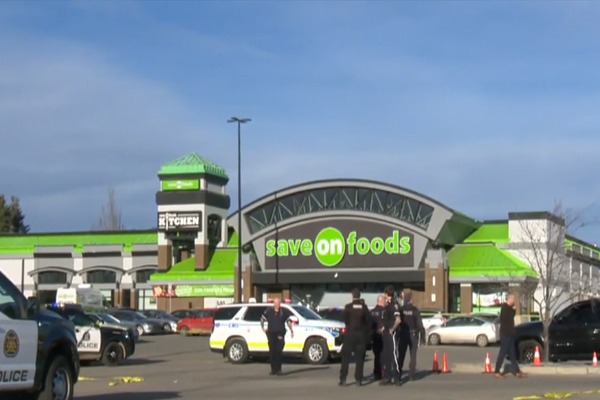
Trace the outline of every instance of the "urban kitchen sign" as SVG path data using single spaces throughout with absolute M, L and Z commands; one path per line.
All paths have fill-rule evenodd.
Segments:
M 158 231 L 200 231 L 202 228 L 202 212 L 197 212 L 175 213 L 168 212 L 164 213 L 158 213 Z

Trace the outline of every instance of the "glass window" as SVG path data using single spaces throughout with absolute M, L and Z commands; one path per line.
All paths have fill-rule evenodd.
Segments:
M 144 270 L 136 271 L 135 275 L 137 284 L 138 283 L 146 283 L 149 281 L 150 277 L 155 271 L 156 270 L 150 269 L 147 270 Z
M 95 323 L 93 319 L 86 315 L 77 313 L 73 313 L 73 314 L 68 315 L 68 319 L 76 326 L 85 326 L 89 327 L 91 326 L 95 326 Z
M 304 318 L 310 320 L 320 320 L 322 319 L 320 315 L 306 307 L 297 305 L 295 305 L 291 307 L 300 315 Z
M 112 284 L 116 283 L 116 272 L 108 270 L 95 270 L 87 273 L 87 283 L 96 283 L 100 284 L 105 283 Z
M 459 317 L 450 319 L 446 322 L 446 324 L 447 327 L 452 327 L 463 326 L 465 323 L 465 318 Z
M 267 307 L 261 306 L 257 306 L 255 307 L 248 307 L 248 309 L 243 319 L 246 321 L 250 321 L 255 322 L 260 321 L 261 318 Z
M 67 275 L 65 272 L 55 271 L 46 271 L 44 272 L 40 272 L 37 277 L 37 284 L 67 284 Z
M 0 279 L 0 312 L 9 318 L 14 319 L 20 319 L 19 305 L 17 298 L 18 295 L 15 288 L 11 286 L 8 280 Z
M 233 319 L 236 314 L 238 313 L 241 308 L 242 307 L 225 307 L 218 309 L 217 312 L 216 311 L 214 320 L 229 320 Z

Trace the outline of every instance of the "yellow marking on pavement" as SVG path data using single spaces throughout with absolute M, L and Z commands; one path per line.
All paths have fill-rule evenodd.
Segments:
M 99 379 L 93 378 L 92 378 L 80 376 L 78 379 L 78 381 L 82 382 L 85 381 L 95 381 Z
M 600 394 L 600 390 L 586 390 L 582 391 L 558 392 L 548 392 L 544 394 L 540 395 L 521 396 L 513 397 L 513 400 L 525 400 L 548 399 L 564 399 L 569 398 L 576 395 L 585 395 Z
M 114 386 L 120 384 L 118 383 L 123 383 L 127 384 L 132 383 L 139 383 L 144 382 L 144 381 L 143 377 L 137 376 L 131 376 L 127 377 L 118 377 L 114 378 L 109 382 L 109 386 Z

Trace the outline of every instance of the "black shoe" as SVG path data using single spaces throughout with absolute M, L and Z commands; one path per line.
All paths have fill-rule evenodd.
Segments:
M 340 379 L 339 384 L 338 382 L 338 386 L 342 387 L 346 386 L 346 381 L 344 379 Z
M 362 379 L 358 380 L 356 380 L 356 383 L 355 383 L 357 387 L 365 386 L 364 385 L 364 383 Z
M 390 385 L 393 383 L 388 379 L 384 379 L 379 382 L 380 387 L 381 386 Z
M 276 375 L 276 372 L 272 371 L 268 373 L 270 374 L 268 375 L 272 376 Z

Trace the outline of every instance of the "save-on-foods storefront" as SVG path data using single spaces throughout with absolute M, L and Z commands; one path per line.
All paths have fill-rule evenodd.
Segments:
M 244 301 L 263 300 L 279 296 L 316 307 L 337 306 L 348 302 L 351 288 L 359 287 L 370 305 L 387 284 L 393 284 L 397 290 L 411 289 L 418 306 L 456 312 L 496 309 L 507 290 L 536 286 L 537 276 L 521 250 L 525 247 L 522 226 L 559 224 L 561 220 L 548 213 L 509 213 L 506 220 L 478 221 L 422 194 L 395 185 L 365 180 L 339 179 L 310 182 L 279 190 L 250 203 L 242 209 L 243 271 L 241 289 Z M 104 292 L 115 305 L 142 309 L 157 308 L 168 310 L 214 306 L 232 301 L 236 290 L 238 232 L 237 213 L 230 214 L 230 200 L 226 189 L 228 178 L 225 170 L 193 152 L 163 165 L 158 173 L 160 188 L 156 195 L 157 217 L 155 230 L 117 232 L 83 232 L 52 234 L 0 235 L 0 269 L 28 294 L 50 299 L 58 287 L 92 284 Z M 564 240 L 571 280 L 594 283 L 585 295 L 596 295 L 600 284 L 600 251 L 594 246 L 567 235 Z M 519 312 L 531 312 L 531 295 L 518 295 Z

